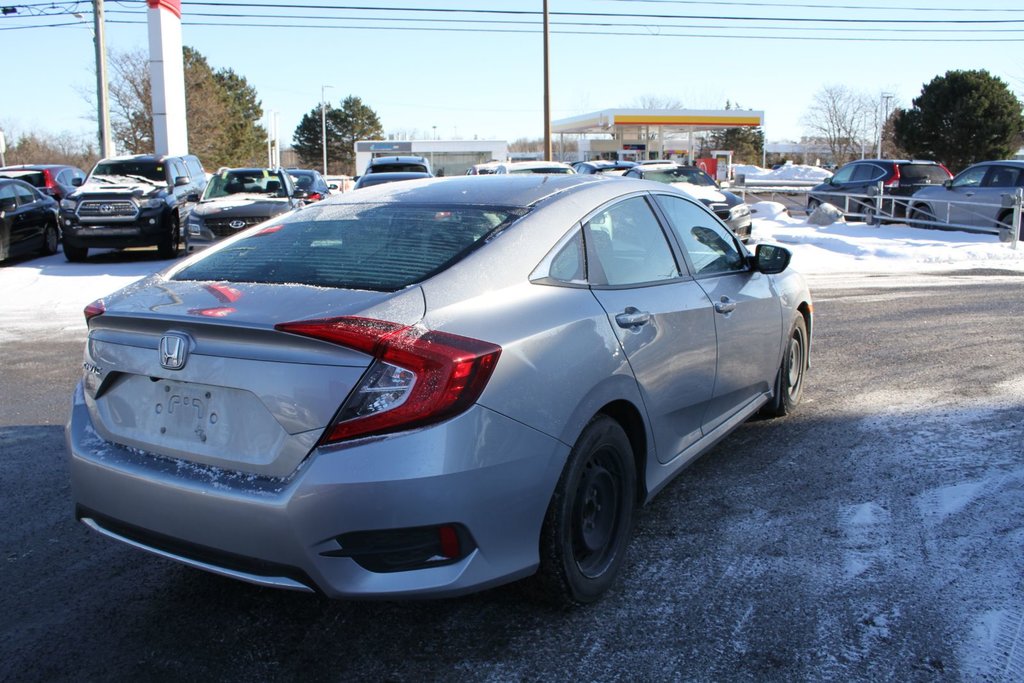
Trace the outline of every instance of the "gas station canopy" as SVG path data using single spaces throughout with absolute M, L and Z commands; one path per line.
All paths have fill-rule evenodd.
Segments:
M 579 149 L 581 158 L 585 160 L 595 158 L 615 158 L 629 160 L 660 159 L 682 159 L 690 163 L 695 163 L 694 133 L 733 128 L 755 128 L 764 126 L 764 113 L 760 111 L 731 109 L 727 110 L 689 110 L 608 109 L 552 122 L 552 133 L 564 135 L 568 134 L 584 136 L 611 136 L 581 139 Z
M 618 128 L 643 126 L 661 128 L 663 133 L 713 130 L 717 129 L 741 127 L 760 127 L 764 125 L 764 115 L 763 111 L 741 110 L 655 110 L 633 109 L 607 109 L 601 111 L 560 120 L 552 122 L 552 132 L 566 134 L 612 134 Z

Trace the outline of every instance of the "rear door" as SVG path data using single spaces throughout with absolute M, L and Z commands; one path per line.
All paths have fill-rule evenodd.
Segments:
M 588 275 L 594 294 L 604 309 L 638 383 L 653 432 L 659 462 L 668 463 L 702 436 L 701 424 L 714 388 L 716 360 L 715 323 L 710 301 L 701 288 L 678 263 L 664 231 L 646 197 L 635 195 L 600 209 L 584 222 L 584 237 L 587 247 Z
M 691 271 L 713 306 L 713 321 L 717 338 L 718 358 L 713 395 L 705 413 L 702 426 L 704 433 L 713 430 L 739 411 L 765 395 L 771 388 L 781 356 L 783 326 L 781 305 L 770 277 L 753 270 L 735 236 L 702 206 L 680 197 L 658 194 L 656 198 L 687 257 Z
M 26 186 L 13 185 L 18 206 L 14 213 L 11 231 L 11 252 L 23 252 L 41 245 L 41 236 L 48 220 L 53 216 L 47 209 L 42 197 Z

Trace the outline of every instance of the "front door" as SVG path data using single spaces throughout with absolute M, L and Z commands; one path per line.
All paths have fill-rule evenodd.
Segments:
M 603 208 L 584 223 L 584 237 L 587 245 L 589 276 L 594 294 L 604 309 L 638 383 L 654 436 L 658 460 L 663 463 L 671 461 L 702 436 L 701 425 L 714 389 L 716 361 L 716 341 L 714 315 L 710 302 L 701 287 L 679 267 L 662 227 L 644 196 L 637 195 Z

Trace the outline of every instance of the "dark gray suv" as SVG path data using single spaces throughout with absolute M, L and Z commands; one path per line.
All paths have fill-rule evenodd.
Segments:
M 174 156 L 137 155 L 104 159 L 98 162 L 80 188 L 60 202 L 60 216 L 65 257 L 70 261 L 82 261 L 87 257 L 89 248 L 119 248 L 156 246 L 161 258 L 173 258 L 178 255 L 182 237 L 182 228 L 194 203 L 189 200 L 190 195 L 201 194 L 207 185 L 206 175 L 200 162 L 194 155 Z

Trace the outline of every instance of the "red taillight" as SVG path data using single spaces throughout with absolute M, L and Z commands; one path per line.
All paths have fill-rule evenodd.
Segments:
M 277 330 L 315 338 L 355 349 L 374 356 L 375 360 L 346 399 L 324 437 L 324 443 L 408 429 L 438 422 L 463 412 L 477 400 L 491 376 L 501 352 L 500 346 L 461 336 L 383 321 L 356 317 L 283 323 L 276 326 Z
M 87 323 L 92 319 L 104 313 L 105 311 L 105 304 L 102 298 L 95 301 L 87 305 L 84 310 L 84 315 Z
M 53 194 L 53 192 L 56 188 L 56 184 L 51 170 L 47 169 L 43 169 L 43 173 L 45 185 L 46 189 L 50 191 L 50 194 Z
M 308 199 L 311 201 L 318 201 L 323 199 L 324 195 L 318 192 L 313 192 L 309 194 Z
M 893 164 L 893 173 L 892 177 L 887 180 L 883 183 L 885 187 L 894 188 L 898 188 L 900 185 L 900 169 L 898 164 Z

